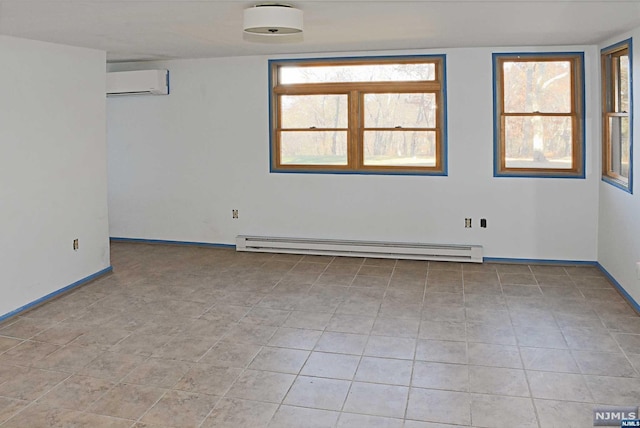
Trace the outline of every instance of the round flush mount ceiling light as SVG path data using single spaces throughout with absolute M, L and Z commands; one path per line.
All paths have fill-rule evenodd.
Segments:
M 267 35 L 284 35 L 300 33 L 303 31 L 303 11 L 288 5 L 284 4 L 264 3 L 244 10 L 244 31 L 247 33 Z

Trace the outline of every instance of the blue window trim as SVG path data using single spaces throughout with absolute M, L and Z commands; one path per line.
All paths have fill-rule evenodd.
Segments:
M 630 86 L 629 90 L 630 108 L 629 114 L 630 132 L 630 151 L 628 186 L 602 173 L 601 177 L 602 181 L 622 190 L 630 194 L 633 194 L 633 152 L 634 132 L 633 121 L 634 109 L 633 86 L 633 48 L 632 37 L 601 49 L 601 55 L 608 51 L 615 50 L 627 44 L 629 52 L 629 58 Z M 602 145 L 604 146 L 604 141 L 602 141 Z
M 321 174 L 344 175 L 381 175 L 404 176 L 448 176 L 448 121 L 447 98 L 447 75 L 446 54 L 428 54 L 424 55 L 402 55 L 333 57 L 272 59 L 268 60 L 268 77 L 269 127 L 269 173 L 288 174 Z M 415 171 L 400 171 L 342 170 L 321 170 L 298 168 L 278 169 L 275 164 L 274 148 L 273 111 L 273 69 L 272 64 L 277 63 L 323 62 L 340 61 L 375 60 L 402 59 L 440 59 L 442 63 L 442 98 L 443 120 L 441 133 L 442 143 L 442 171 L 433 172 Z
M 493 107 L 493 127 L 494 131 L 493 142 L 494 161 L 493 170 L 493 177 L 500 177 L 523 178 L 550 178 L 573 179 L 585 179 L 586 173 L 586 93 L 584 52 L 576 51 L 556 51 L 552 52 L 518 52 L 492 53 Z M 497 73 L 498 59 L 508 57 L 553 57 L 578 56 L 580 59 L 580 65 L 577 71 L 581 81 L 581 128 L 581 135 L 582 139 L 581 144 L 582 151 L 580 159 L 581 167 L 578 173 L 570 173 L 546 172 L 544 169 L 534 173 L 530 171 L 519 173 L 515 171 L 500 172 L 500 157 L 499 144 L 500 126 Z

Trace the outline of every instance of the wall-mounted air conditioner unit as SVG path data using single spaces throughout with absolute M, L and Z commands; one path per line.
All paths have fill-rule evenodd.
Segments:
M 136 71 L 107 72 L 107 96 L 124 95 L 169 95 L 169 74 L 168 70 L 140 70 Z

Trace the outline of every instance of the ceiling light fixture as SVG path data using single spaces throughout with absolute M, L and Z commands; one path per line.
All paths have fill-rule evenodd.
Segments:
M 303 32 L 303 11 L 286 4 L 264 3 L 244 10 L 244 32 L 248 33 L 264 35 L 289 35 Z

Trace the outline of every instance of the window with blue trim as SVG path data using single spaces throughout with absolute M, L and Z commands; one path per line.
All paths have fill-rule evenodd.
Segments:
M 555 177 L 584 178 L 584 80 L 583 53 L 510 53 L 493 55 L 494 85 L 494 176 Z
M 445 56 L 405 56 L 403 57 L 282 60 L 270 60 L 271 110 L 271 170 L 275 172 L 302 172 L 408 174 L 423 174 L 446 175 L 445 87 L 444 80 Z
M 632 161 L 632 93 L 631 38 L 602 50 L 601 55 L 603 131 L 603 139 L 602 176 L 604 180 L 631 193 Z

